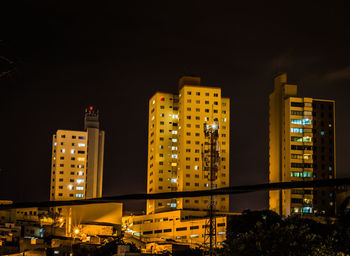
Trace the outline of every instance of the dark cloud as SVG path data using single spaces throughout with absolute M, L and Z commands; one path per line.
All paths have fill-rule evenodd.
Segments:
M 324 77 L 325 80 L 330 81 L 345 80 L 349 80 L 350 78 L 350 66 L 349 66 L 342 68 L 338 70 L 331 72 L 325 74 Z

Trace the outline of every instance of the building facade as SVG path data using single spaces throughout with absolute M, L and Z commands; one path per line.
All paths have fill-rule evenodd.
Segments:
M 269 183 L 278 182 L 303 181 L 317 179 L 331 179 L 335 178 L 335 106 L 334 100 L 321 100 L 310 98 L 297 97 L 297 85 L 288 84 L 286 74 L 280 74 L 274 78 L 274 91 L 270 94 L 269 101 Z M 335 194 L 332 188 L 306 188 L 304 189 L 297 189 L 274 191 L 269 191 L 269 205 L 270 209 L 283 216 L 288 216 L 295 213 L 309 214 L 313 213 L 330 216 L 335 215 Z
M 135 216 L 127 216 L 123 217 L 123 227 L 126 233 L 137 237 L 141 240 L 146 242 L 161 241 L 166 241 L 166 239 L 171 239 L 180 242 L 196 245 L 202 245 L 204 241 L 205 233 L 207 222 L 206 213 L 202 211 L 197 211 L 175 210 L 176 211 L 158 213 L 149 215 Z M 216 216 L 216 234 L 215 238 L 217 245 L 221 246 L 226 237 L 227 216 Z
M 53 136 L 52 151 L 50 201 L 63 200 L 87 199 L 91 198 L 102 197 L 103 158 L 104 152 L 104 131 L 99 130 L 98 112 L 91 107 L 85 111 L 85 131 L 58 130 Z
M 203 170 L 201 150 L 205 142 L 204 133 L 204 124 L 218 123 L 219 127 L 220 167 L 215 184 L 216 188 L 229 186 L 229 139 L 230 117 L 230 99 L 221 97 L 221 89 L 214 87 L 205 87 L 200 85 L 200 77 L 182 77 L 179 82 L 179 94 L 157 92 L 149 101 L 149 126 L 148 149 L 147 188 L 147 193 L 155 193 L 202 190 L 209 189 L 208 175 Z M 147 201 L 147 214 L 169 211 L 178 209 L 187 210 L 207 210 L 209 205 L 209 197 L 202 197 L 198 198 L 179 198 Z M 228 195 L 216 196 L 216 211 L 229 211 L 229 199 Z

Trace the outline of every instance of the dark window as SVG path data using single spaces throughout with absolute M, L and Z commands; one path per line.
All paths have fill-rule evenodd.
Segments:
M 291 106 L 294 107 L 303 107 L 304 105 L 304 103 L 302 102 L 291 102 Z
M 303 203 L 303 199 L 299 198 L 292 198 L 291 201 L 291 203 L 302 204 Z

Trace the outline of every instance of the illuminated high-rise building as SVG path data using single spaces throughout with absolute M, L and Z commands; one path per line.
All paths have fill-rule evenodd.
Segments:
M 287 74 L 280 74 L 274 78 L 274 91 L 270 94 L 269 101 L 269 182 L 306 181 L 316 179 L 335 179 L 336 171 L 335 146 L 335 102 L 332 100 L 322 100 L 297 96 L 297 85 L 287 84 Z M 334 215 L 335 211 L 335 195 L 332 188 L 306 188 L 304 189 L 295 189 L 275 191 L 269 191 L 269 205 L 270 209 L 283 216 L 288 216 L 292 214 L 318 214 L 330 216 Z
M 56 134 L 53 135 L 52 154 L 50 197 L 51 201 L 62 200 L 87 199 L 93 198 L 102 197 L 103 166 L 104 146 L 104 131 L 99 129 L 99 116 L 98 111 L 93 109 L 93 107 L 89 107 L 85 112 L 84 125 L 84 131 L 57 130 Z
M 221 89 L 216 87 L 206 87 L 200 85 L 200 77 L 186 77 L 179 79 L 179 94 L 156 92 L 149 101 L 149 123 L 147 185 L 147 193 L 156 193 L 182 191 L 192 191 L 209 189 L 208 173 L 203 170 L 202 159 L 202 146 L 205 142 L 204 131 L 204 124 L 210 124 L 216 122 L 219 126 L 219 132 L 220 166 L 214 186 L 218 188 L 229 186 L 229 139 L 230 117 L 230 99 L 221 97 Z M 197 198 L 179 198 L 147 201 L 147 214 L 169 211 L 177 209 L 184 210 L 208 210 L 210 197 L 199 197 Z M 220 195 L 215 197 L 216 205 L 216 211 L 229 211 L 229 195 Z

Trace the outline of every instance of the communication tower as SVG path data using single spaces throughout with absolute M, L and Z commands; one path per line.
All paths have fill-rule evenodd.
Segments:
M 219 138 L 219 125 L 217 121 L 215 121 L 211 124 L 204 123 L 204 133 L 205 139 L 204 146 L 202 143 L 202 162 L 203 174 L 208 180 L 208 185 L 210 190 L 218 188 L 215 182 L 217 179 L 220 163 L 220 149 L 218 140 Z M 209 217 L 205 227 L 204 244 L 209 247 L 209 254 L 214 255 L 214 250 L 216 247 L 216 226 L 215 209 L 216 203 L 215 196 L 210 195 L 209 208 L 208 206 Z

